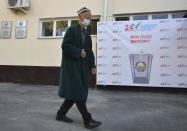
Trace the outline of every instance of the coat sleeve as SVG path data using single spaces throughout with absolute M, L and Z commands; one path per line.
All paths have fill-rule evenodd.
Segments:
M 81 56 L 82 50 L 78 48 L 73 45 L 73 33 L 71 29 L 69 28 L 66 33 L 64 37 L 64 39 L 62 43 L 62 49 L 65 54 L 75 58 L 80 58 Z
M 90 52 L 89 65 L 89 69 L 96 68 L 94 54 L 92 48 L 92 41 L 90 37 L 91 46 L 90 47 Z

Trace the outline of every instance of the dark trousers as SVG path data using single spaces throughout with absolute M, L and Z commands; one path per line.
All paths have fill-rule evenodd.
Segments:
M 88 112 L 86 104 L 86 101 L 77 101 L 69 100 L 65 99 L 65 100 L 58 111 L 57 115 L 63 116 L 61 115 L 66 115 L 66 114 L 73 105 L 75 102 L 76 104 L 76 105 L 78 109 L 81 114 L 85 124 L 87 124 L 92 118 L 91 114 Z

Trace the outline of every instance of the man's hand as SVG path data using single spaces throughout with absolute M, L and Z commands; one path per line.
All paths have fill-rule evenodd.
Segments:
M 81 57 L 84 58 L 86 57 L 86 51 L 85 53 L 84 49 L 82 49 Z
M 92 68 L 92 70 L 91 70 L 93 75 L 97 74 L 96 73 L 96 68 Z

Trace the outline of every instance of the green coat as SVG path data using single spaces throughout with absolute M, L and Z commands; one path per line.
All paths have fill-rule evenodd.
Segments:
M 90 36 L 87 32 L 85 35 L 85 40 L 83 45 L 82 42 L 82 34 L 80 24 L 79 24 L 69 27 L 64 37 L 62 44 L 62 59 L 60 75 L 59 88 L 58 95 L 63 98 L 71 100 L 87 100 L 88 92 L 88 84 L 89 70 L 93 68 L 95 68 L 95 64 L 94 55 L 92 49 L 92 41 Z M 85 49 L 86 55 L 87 56 L 83 59 L 81 56 L 82 49 Z

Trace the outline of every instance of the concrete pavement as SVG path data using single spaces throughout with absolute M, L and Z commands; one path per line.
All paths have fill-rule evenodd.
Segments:
M 135 90 L 137 89 L 129 89 L 118 90 L 96 89 L 90 89 L 89 92 L 88 102 L 87 103 L 89 112 L 91 113 L 96 120 L 100 120 L 103 124 L 99 127 L 92 131 L 187 131 L 187 92 L 177 92 L 163 91 L 151 91 L 143 89 Z M 13 84 L 11 83 L 0 83 L 0 131 L 88 131 L 83 125 L 81 116 L 78 111 L 75 105 L 72 108 L 67 115 L 74 120 L 74 124 L 70 124 L 56 121 L 55 118 L 56 112 L 60 106 L 63 100 L 57 96 L 58 86 L 36 85 Z

